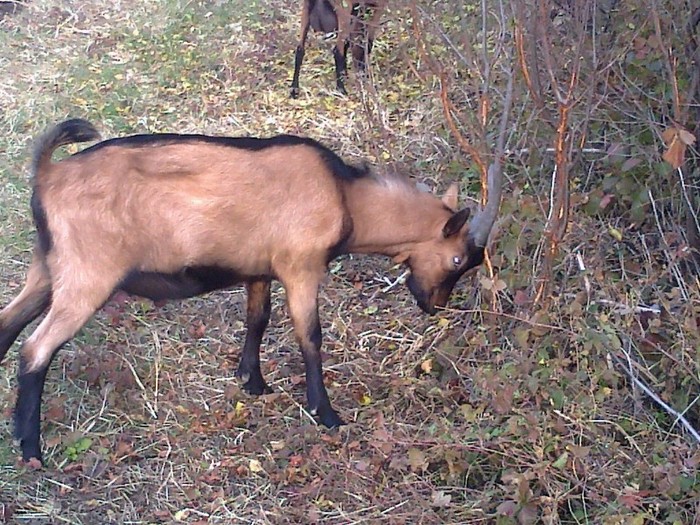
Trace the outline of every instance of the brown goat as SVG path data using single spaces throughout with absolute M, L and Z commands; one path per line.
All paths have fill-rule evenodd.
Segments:
M 48 308 L 46 316 L 21 348 L 14 432 L 21 444 L 23 460 L 40 460 L 40 404 L 47 370 L 58 348 L 72 337 L 117 289 L 155 300 L 182 299 L 245 282 L 248 291 L 247 333 L 237 374 L 247 392 L 258 395 L 269 390 L 260 372 L 260 342 L 270 316 L 270 281 L 279 279 L 286 291 L 288 308 L 305 363 L 308 407 L 329 428 L 343 423 L 332 407 L 322 379 L 321 332 L 317 308 L 317 294 L 329 261 L 343 252 L 384 254 L 408 265 L 412 271 L 407 285 L 422 309 L 430 314 L 445 305 L 457 280 L 469 269 L 481 263 L 487 237 L 495 219 L 501 188 L 492 188 L 492 196 L 484 209 L 467 225 L 468 209 L 456 211 L 457 191 L 453 186 L 442 199 L 418 191 L 400 176 L 376 177 L 366 168 L 352 167 L 315 140 L 286 135 L 265 139 L 215 137 L 195 135 L 140 135 L 103 141 L 54 164 L 50 155 L 60 145 L 97 139 L 99 133 L 85 120 L 71 119 L 51 129 L 37 142 L 33 158 L 34 188 L 31 205 L 38 236 L 24 289 L 0 314 L 0 362 L 23 328 Z
M 290 94 L 293 99 L 299 95 L 299 76 L 304 57 L 307 36 L 310 27 L 317 32 L 329 33 L 337 31 L 337 38 L 333 53 L 335 62 L 336 84 L 338 91 L 343 94 L 347 94 L 344 84 L 347 73 L 347 51 L 350 46 L 354 61 L 360 71 L 365 71 L 366 60 L 370 54 L 381 14 L 386 8 L 386 0 L 366 0 L 353 2 L 346 0 L 303 0 L 301 23 L 300 40 L 295 53 L 295 65 Z

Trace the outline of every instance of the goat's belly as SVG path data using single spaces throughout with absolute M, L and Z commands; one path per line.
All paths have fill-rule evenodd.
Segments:
M 174 273 L 167 273 L 136 271 L 132 271 L 123 279 L 118 288 L 130 294 L 141 296 L 155 301 L 181 299 L 197 296 L 211 291 L 230 287 L 245 280 L 250 280 L 229 269 L 213 266 L 199 266 L 197 267 L 188 267 Z

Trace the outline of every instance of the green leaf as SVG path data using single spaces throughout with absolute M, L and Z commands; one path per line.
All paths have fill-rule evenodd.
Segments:
M 564 452 L 552 463 L 552 467 L 558 470 L 562 470 L 566 467 L 568 459 L 568 452 Z

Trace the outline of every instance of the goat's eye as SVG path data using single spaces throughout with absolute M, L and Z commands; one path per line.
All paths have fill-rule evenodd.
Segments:
M 459 268 L 461 266 L 462 262 L 462 261 L 461 257 L 457 256 L 454 256 L 452 260 L 453 264 L 455 268 Z

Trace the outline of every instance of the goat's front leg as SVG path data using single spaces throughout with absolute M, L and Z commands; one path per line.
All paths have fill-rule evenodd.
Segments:
M 336 7 L 336 11 L 338 23 L 338 33 L 336 43 L 333 50 L 335 64 L 336 82 L 337 90 L 344 95 L 348 95 L 344 84 L 347 79 L 347 53 L 349 46 L 352 27 L 352 8 L 350 3 L 347 7 L 340 6 Z
M 247 284 L 248 295 L 247 304 L 247 332 L 240 363 L 236 374 L 243 382 L 243 389 L 254 396 L 272 392 L 263 379 L 260 367 L 260 350 L 261 340 L 270 318 L 270 281 L 262 280 L 252 282 Z
M 338 43 L 334 48 L 333 52 L 335 64 L 336 82 L 336 87 L 339 93 L 343 95 L 347 95 L 347 91 L 344 84 L 347 79 L 347 60 L 346 58 L 349 45 L 349 41 L 340 42 L 340 38 Z
M 321 328 L 318 315 L 317 300 L 318 289 L 322 275 L 314 275 L 295 276 L 294 280 L 285 283 L 289 311 L 292 319 L 297 339 L 304 359 L 306 375 L 308 408 L 311 414 L 317 415 L 322 424 L 330 428 L 345 424 L 332 407 L 325 387 L 323 382 L 321 350 Z
M 300 95 L 299 80 L 300 72 L 305 53 L 305 47 L 309 29 L 310 28 L 309 15 L 309 2 L 304 0 L 301 21 L 300 38 L 295 53 L 295 60 L 293 78 L 290 89 L 290 94 L 291 98 L 296 98 Z

